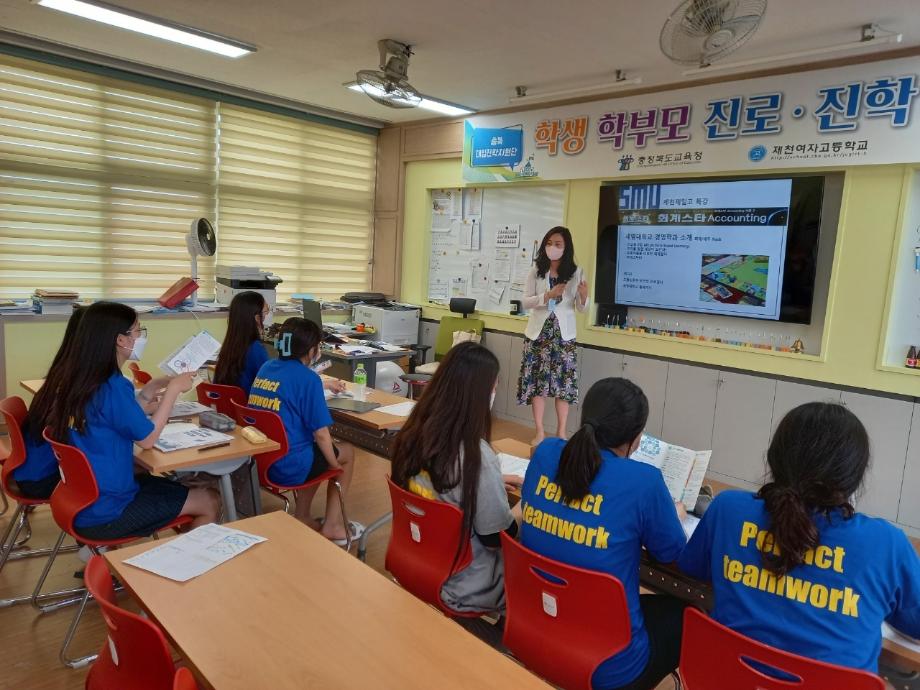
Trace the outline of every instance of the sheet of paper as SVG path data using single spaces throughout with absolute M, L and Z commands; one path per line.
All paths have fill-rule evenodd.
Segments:
M 496 229 L 495 247 L 516 248 L 520 247 L 521 229 L 521 224 L 499 224 Z
M 902 634 L 883 621 L 881 628 L 882 636 L 887 639 L 892 641 L 903 647 L 907 648 L 915 653 L 920 653 L 920 640 L 916 640 L 908 637 Z
M 346 354 L 372 354 L 377 351 L 373 348 L 367 346 L 343 344 L 338 346 L 338 349 Z
M 220 349 L 220 343 L 206 331 L 202 331 L 196 335 L 190 338 L 159 364 L 159 368 L 167 374 L 172 375 L 188 372 L 194 372 L 201 368 L 208 360 L 213 358 Z
M 471 279 L 470 290 L 476 292 L 484 293 L 488 290 L 490 285 L 489 276 L 489 264 L 481 260 L 473 260 L 470 262 L 471 272 Z
M 451 280 L 451 289 L 450 296 L 455 297 L 463 297 L 468 295 L 468 285 L 469 279 L 466 277 L 456 277 Z
M 414 408 L 416 402 L 411 400 L 401 403 L 393 404 L 377 408 L 375 412 L 382 412 L 391 415 L 401 417 L 408 417 Z
M 495 253 L 493 262 L 491 266 L 491 277 L 493 281 L 507 281 L 511 280 L 513 259 L 513 253 L 507 250 L 497 249 Z
M 267 540 L 263 537 L 212 523 L 197 528 L 170 541 L 124 561 L 125 563 L 175 581 L 184 582 L 205 573 L 240 554 L 256 544 Z
M 209 447 L 228 444 L 234 440 L 232 436 L 204 427 L 197 427 L 182 431 L 164 431 L 153 447 L 163 452 L 171 452 L 184 449 Z
M 488 295 L 490 300 L 493 304 L 500 305 L 504 293 L 505 287 L 498 285 L 494 285 L 489 291 Z
M 688 510 L 692 510 L 695 506 L 707 472 L 711 456 L 711 451 L 699 451 L 694 454 L 693 464 L 682 495 L 681 501 Z
M 688 540 L 690 539 L 700 522 L 701 519 L 691 514 L 687 514 L 687 516 L 681 521 L 682 527 Z
M 501 452 L 496 455 L 500 461 L 502 474 L 524 477 L 529 463 L 528 459 L 515 456 Z
M 481 224 L 477 222 L 463 222 L 460 228 L 458 243 L 459 249 L 472 250 L 480 250 L 480 228 Z
M 477 222 L 481 221 L 483 202 L 483 190 L 480 188 L 464 188 L 462 193 L 463 219 Z
M 428 297 L 429 300 L 445 300 L 449 299 L 450 293 L 450 285 L 446 280 L 440 279 L 436 279 L 432 280 L 429 280 Z
M 169 416 L 170 419 L 177 418 L 188 417 L 196 415 L 209 410 L 210 408 L 195 401 L 184 401 L 180 400 L 174 404 Z
M 675 501 L 682 500 L 687 483 L 696 458 L 696 452 L 686 448 L 665 443 L 659 439 L 643 434 L 638 450 L 632 455 L 632 459 L 654 465 L 660 469 L 670 494 Z
M 443 190 L 433 190 L 431 194 L 432 204 L 432 232 L 441 233 L 450 231 L 453 221 L 461 219 L 463 214 L 462 193 L 460 189 L 447 189 Z

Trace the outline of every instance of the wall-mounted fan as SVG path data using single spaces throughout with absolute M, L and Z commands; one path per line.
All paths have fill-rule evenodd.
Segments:
M 759 26 L 766 10 L 767 0 L 684 0 L 667 19 L 660 34 L 660 48 L 669 59 L 680 64 L 706 66 L 731 54 L 751 38 Z
M 197 218 L 192 221 L 186 240 L 187 247 L 191 257 L 191 279 L 197 282 L 198 275 L 197 268 L 197 256 L 212 256 L 216 253 L 217 243 L 216 233 L 213 226 L 207 218 Z M 197 290 L 192 296 L 193 305 L 197 305 Z
M 409 58 L 412 54 L 410 46 L 391 39 L 378 40 L 379 60 L 379 70 L 361 70 L 356 73 L 356 81 L 364 93 L 378 103 L 393 108 L 416 108 L 421 102 L 422 98 L 418 91 L 409 83 L 407 76 Z

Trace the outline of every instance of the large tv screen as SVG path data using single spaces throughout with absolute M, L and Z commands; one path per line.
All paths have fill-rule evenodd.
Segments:
M 602 187 L 598 281 L 613 281 L 613 300 L 616 305 L 645 307 L 804 323 L 810 323 L 824 182 L 821 176 L 612 184 Z

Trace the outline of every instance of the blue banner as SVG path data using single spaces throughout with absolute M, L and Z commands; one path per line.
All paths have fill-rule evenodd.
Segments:
M 521 162 L 523 157 L 523 128 L 489 128 L 487 129 L 474 129 L 472 135 L 471 158 L 470 165 L 474 167 L 493 166 L 504 166 L 513 167 Z

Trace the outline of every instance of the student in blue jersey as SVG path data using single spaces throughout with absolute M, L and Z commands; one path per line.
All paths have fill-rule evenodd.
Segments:
M 523 516 L 521 540 L 525 546 L 545 556 L 567 564 L 611 574 L 623 583 L 630 611 L 631 641 L 626 649 L 602 662 L 592 676 L 592 688 L 642 690 L 654 688 L 678 666 L 684 603 L 667 595 L 640 594 L 638 577 L 642 547 L 661 563 L 675 561 L 687 542 L 680 521 L 684 509 L 673 501 L 658 468 L 628 458 L 637 448 L 648 417 L 648 400 L 640 388 L 624 378 L 605 378 L 594 384 L 584 398 L 581 427 L 568 442 L 558 438 L 544 440 L 534 453 L 524 479 L 521 505 Z
M 447 580 L 439 595 L 448 608 L 461 612 L 478 611 L 502 613 L 504 609 L 503 566 L 499 534 L 504 531 L 515 537 L 519 528 L 512 515 L 498 458 L 490 443 L 492 417 L 491 410 L 499 372 L 499 361 L 488 349 L 476 343 L 461 343 L 450 349 L 395 441 L 392 454 L 392 480 L 398 485 L 423 497 L 441 500 L 459 507 L 463 512 L 461 544 L 471 541 L 472 562 Z M 500 631 L 474 627 L 470 629 L 494 644 L 500 637 Z
M 248 402 L 251 407 L 274 411 L 281 417 L 288 437 L 289 452 L 269 469 L 269 477 L 280 486 L 292 486 L 301 484 L 332 468 L 341 468 L 344 472 L 339 481 L 346 496 L 353 472 L 354 450 L 350 444 L 334 444 L 330 431 L 333 421 L 325 401 L 324 388 L 336 393 L 344 390 L 344 384 L 334 380 L 325 381 L 309 367 L 319 359 L 323 331 L 315 324 L 305 318 L 289 318 L 281 327 L 276 343 L 280 358 L 265 363 L 258 372 L 252 387 Z M 346 528 L 334 486 L 328 483 L 325 518 L 319 522 L 311 517 L 311 505 L 317 489 L 316 485 L 296 492 L 295 516 L 341 546 L 346 544 Z M 349 526 L 353 538 L 359 537 L 364 529 L 360 523 L 351 522 Z
M 222 385 L 239 386 L 248 395 L 254 380 L 260 368 L 269 358 L 261 341 L 263 331 L 271 325 L 273 313 L 269 305 L 261 294 L 253 291 L 244 291 L 234 296 L 230 304 L 227 329 L 218 358 L 213 378 L 214 383 Z
M 183 374 L 167 381 L 158 407 L 150 419 L 136 398 L 133 384 L 120 373 L 126 361 L 139 359 L 146 341 L 146 330 L 140 326 L 135 310 L 123 304 L 102 301 L 86 308 L 74 337 L 73 354 L 50 372 L 43 388 L 57 393 L 46 418 L 51 437 L 80 448 L 89 460 L 98 486 L 99 498 L 76 516 L 76 531 L 88 538 L 107 539 L 149 535 L 181 514 L 193 516 L 192 527 L 216 521 L 219 503 L 216 493 L 205 489 L 189 489 L 166 478 L 134 474 L 134 444 L 146 449 L 151 448 L 157 440 L 179 395 L 192 387 L 192 374 Z
M 679 567 L 694 577 L 712 581 L 715 600 L 713 616 L 720 622 L 748 636 L 775 647 L 829 663 L 877 672 L 883 620 L 909 636 L 920 637 L 920 559 L 904 533 L 884 520 L 856 513 L 851 500 L 861 486 L 870 458 L 868 434 L 858 418 L 843 405 L 817 402 L 799 406 L 787 414 L 777 427 L 766 456 L 772 479 L 757 492 L 724 491 L 714 499 L 679 560 Z

